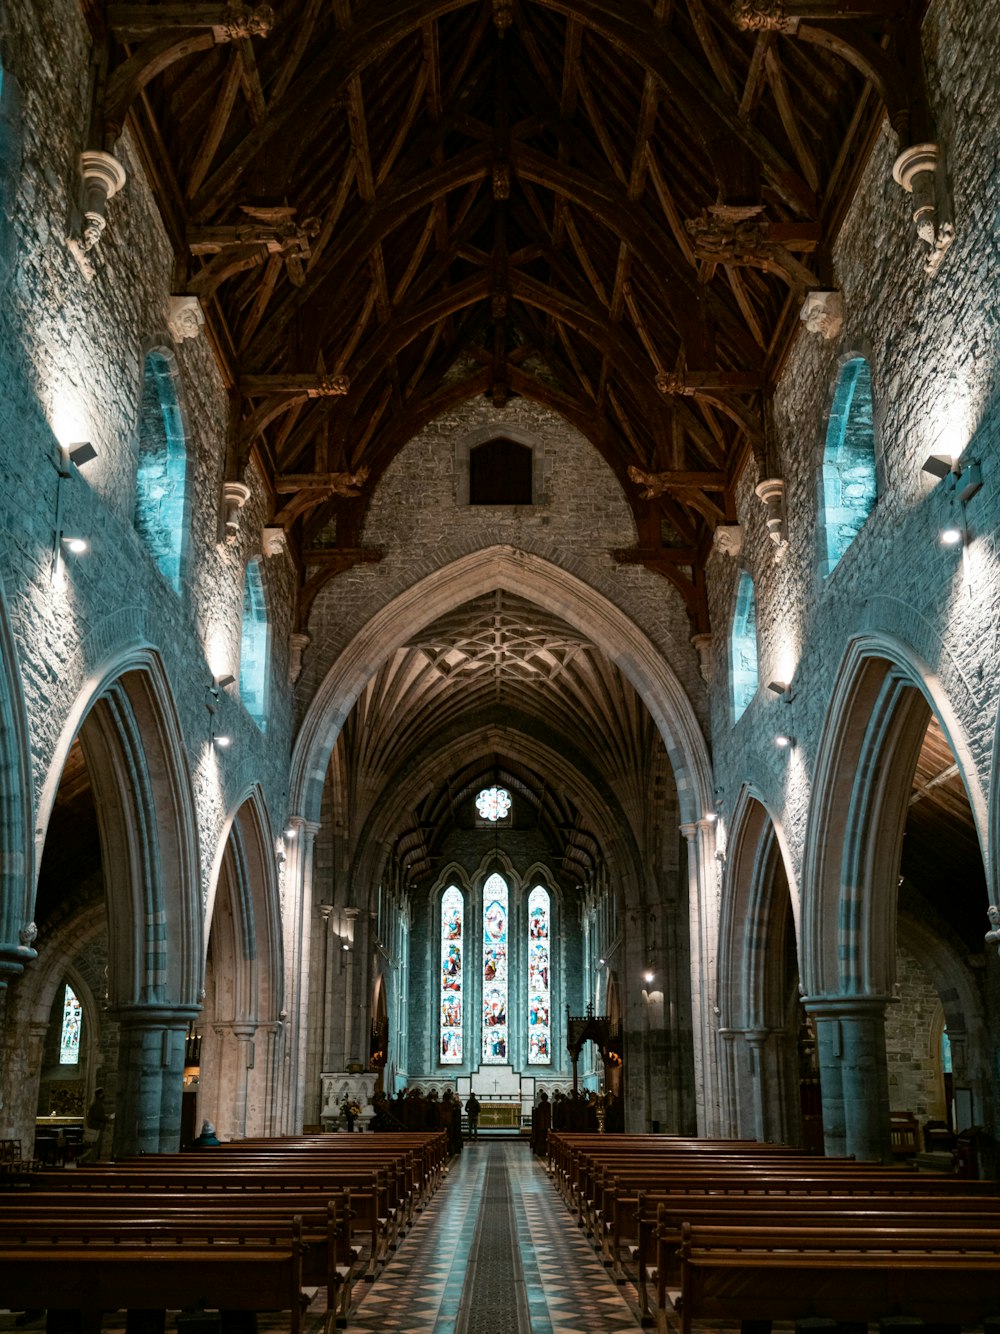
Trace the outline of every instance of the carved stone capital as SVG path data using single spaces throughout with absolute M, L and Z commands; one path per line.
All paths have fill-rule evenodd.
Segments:
M 234 541 L 238 534 L 239 528 L 239 513 L 250 496 L 250 489 L 246 484 L 236 481 L 228 481 L 223 484 L 223 497 L 225 536 L 228 543 Z
M 953 222 L 945 216 L 939 197 L 939 169 L 941 158 L 939 145 L 926 142 L 908 146 L 897 158 L 893 166 L 893 178 L 913 199 L 913 218 L 918 236 L 929 248 L 924 267 L 925 273 L 934 278 L 955 237 Z
M 289 676 L 290 684 L 295 684 L 299 678 L 303 669 L 303 655 L 311 643 L 311 636 L 304 632 L 292 632 L 289 637 Z
M 755 493 L 764 505 L 767 512 L 766 522 L 770 539 L 780 552 L 786 546 L 785 525 L 785 481 L 779 477 L 762 480 L 755 488 Z
M 88 281 L 93 277 L 94 269 L 87 256 L 99 243 L 106 227 L 106 207 L 109 200 L 123 188 L 126 182 L 126 171 L 112 154 L 98 150 L 87 150 L 80 155 L 80 168 L 83 186 L 83 223 L 81 236 L 68 238 L 69 247 Z
M 205 320 L 199 299 L 195 296 L 187 295 L 171 295 L 169 298 L 167 319 L 168 329 L 175 343 L 198 337 L 204 326 Z
M 739 556 L 742 549 L 743 539 L 743 530 L 739 524 L 717 526 L 713 535 L 713 543 L 716 550 L 723 554 L 734 558 Z
M 839 290 L 813 290 L 807 294 L 800 313 L 800 318 L 809 333 L 814 334 L 827 341 L 832 341 L 840 336 L 843 328 L 845 315 L 843 296 Z
M 284 528 L 278 525 L 268 525 L 263 528 L 262 541 L 262 549 L 264 556 L 269 557 L 282 556 L 287 550 L 287 538 Z
M 217 38 L 222 41 L 229 42 L 256 36 L 263 37 L 268 36 L 275 22 L 274 12 L 270 5 L 264 4 L 253 7 L 245 4 L 235 3 L 228 6 L 225 20 L 216 30 Z
M 713 636 L 709 633 L 702 633 L 691 636 L 691 643 L 698 654 L 700 672 L 706 683 L 710 683 L 712 678 L 712 652 Z

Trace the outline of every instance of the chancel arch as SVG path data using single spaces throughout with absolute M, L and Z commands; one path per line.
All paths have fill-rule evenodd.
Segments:
M 961 940 L 968 958 L 981 952 L 988 898 L 980 839 L 984 802 L 966 742 L 932 676 L 906 648 L 883 637 L 857 638 L 844 659 L 821 744 L 803 874 L 813 890 L 804 906 L 802 934 L 805 1005 L 816 1025 L 826 1152 L 888 1159 L 890 1097 L 885 1049 L 885 1012 L 896 987 L 897 925 L 902 913 L 936 922 L 943 937 Z M 983 1082 L 973 1059 L 967 1072 L 970 1088 Z
M 348 996 L 371 995 L 374 978 L 365 972 L 371 957 L 388 978 L 389 994 L 402 989 L 396 950 L 385 937 L 383 904 L 391 900 L 405 919 L 408 942 L 407 1036 L 390 1030 L 386 1065 L 395 1081 L 451 1088 L 456 1078 L 476 1080 L 489 1065 L 508 1065 L 521 1082 L 538 1077 L 572 1083 L 564 1030 L 565 1005 L 579 1015 L 592 998 L 585 965 L 584 903 L 615 903 L 603 916 L 618 927 L 607 943 L 635 973 L 654 962 L 660 980 L 655 1007 L 629 994 L 619 1050 L 631 1049 L 619 1082 L 637 1129 L 656 1123 L 680 1130 L 693 1124 L 684 1018 L 692 1005 L 681 938 L 687 930 L 687 843 L 680 827 L 683 798 L 662 730 L 617 660 L 563 617 L 500 585 L 472 595 L 432 621 L 415 619 L 409 641 L 384 650 L 336 735 L 324 785 L 311 896 L 317 921 L 311 949 L 326 961 L 334 1002 L 313 986 L 310 1012 L 325 1015 L 316 1062 L 338 1070 L 367 1055 L 368 1035 L 352 1017 Z M 502 876 L 508 976 L 502 998 L 488 975 L 484 890 L 496 874 Z M 461 944 L 443 939 L 445 905 L 461 912 Z M 676 886 L 672 911 L 652 911 L 665 879 Z M 482 795 L 496 792 L 500 808 L 492 820 Z M 531 937 L 530 900 L 536 890 L 536 938 Z M 376 892 L 380 925 L 371 950 Z M 448 996 L 442 982 L 451 951 Z

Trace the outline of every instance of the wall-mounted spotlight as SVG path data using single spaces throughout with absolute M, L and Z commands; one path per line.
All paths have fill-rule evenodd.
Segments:
M 292 840 L 296 838 L 298 832 L 295 826 L 289 825 L 284 828 L 283 835 L 286 840 Z
M 90 441 L 71 443 L 65 447 L 68 458 L 76 467 L 81 467 L 97 457 L 97 450 Z
M 767 688 L 770 692 L 781 698 L 783 702 L 787 703 L 791 702 L 792 696 L 790 683 L 779 680 L 774 680 L 768 683 Z
M 776 746 L 780 749 L 789 749 L 795 747 L 795 737 L 787 733 L 779 733 L 774 738 Z
M 217 748 L 225 750 L 232 746 L 232 739 L 229 735 L 219 734 L 213 736 L 212 740 Z
M 652 984 L 655 978 L 654 972 L 647 970 L 643 975 L 643 980 L 648 984 Z
M 74 555 L 82 555 L 90 552 L 90 544 L 87 539 L 77 536 L 69 536 L 63 535 L 60 540 L 63 548 L 70 553 Z
M 931 454 L 922 465 L 922 471 L 939 479 L 943 479 L 950 475 L 954 475 L 955 469 L 954 461 L 950 455 Z
M 600 966 L 604 966 L 606 962 L 604 958 L 600 958 L 598 961 L 598 965 Z
M 231 672 L 214 676 L 213 681 L 214 687 L 219 690 L 235 683 L 235 677 Z
M 963 534 L 961 528 L 955 525 L 949 525 L 940 531 L 939 540 L 942 546 L 956 546 L 961 544 L 963 540 Z

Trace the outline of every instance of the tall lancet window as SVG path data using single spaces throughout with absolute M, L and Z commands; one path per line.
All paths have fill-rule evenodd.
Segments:
M 483 996 L 482 1063 L 505 1064 L 508 1060 L 509 1039 L 508 1018 L 508 886 L 499 874 L 493 873 L 486 882 L 483 893 Z
M 66 983 L 64 991 L 63 1017 L 60 1040 L 59 1064 L 79 1064 L 80 1052 L 80 1042 L 82 1023 L 82 1007 L 71 986 Z
M 440 1059 L 442 1063 L 461 1063 L 463 1056 L 463 957 L 464 901 L 461 891 L 456 886 L 449 886 L 442 897 L 441 920 L 441 982 L 440 1005 Z
M 551 1060 L 551 1037 L 550 1016 L 551 1004 L 550 981 L 550 896 L 542 886 L 536 886 L 528 896 L 528 1064 L 548 1064 Z

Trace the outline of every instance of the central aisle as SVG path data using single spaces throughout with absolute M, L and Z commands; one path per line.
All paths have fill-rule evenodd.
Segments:
M 469 1144 L 386 1268 L 363 1299 L 348 1326 L 348 1331 L 405 1331 L 409 1334 L 614 1334 L 639 1328 L 623 1292 L 635 1298 L 634 1289 L 615 1286 L 525 1143 L 488 1143 L 482 1140 Z

